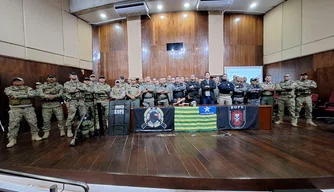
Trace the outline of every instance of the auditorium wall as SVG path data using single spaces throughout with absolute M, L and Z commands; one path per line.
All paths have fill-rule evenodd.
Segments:
M 174 12 L 172 13 L 155 14 L 151 15 L 151 19 L 147 17 L 142 17 L 142 42 L 143 76 L 160 77 L 164 77 L 168 75 L 176 76 L 177 75 L 189 76 L 192 74 L 203 76 L 204 72 L 208 71 L 209 67 L 208 52 L 208 12 Z M 178 42 L 182 42 L 184 46 L 184 50 L 176 51 L 166 51 L 166 43 L 176 43 Z
M 127 27 L 127 23 L 124 19 L 124 21 L 115 22 L 93 27 L 93 45 L 94 49 L 93 56 L 94 54 L 93 62 L 97 67 L 94 66 L 94 73 L 105 76 L 108 84 L 114 85 L 114 81 L 122 75 L 127 78 L 129 74 L 128 55 L 128 50 Z
M 39 81 L 40 82 L 45 82 L 48 74 L 54 74 L 57 76 L 59 83 L 65 83 L 69 78 L 68 74 L 73 71 L 77 73 L 79 78 L 82 79 L 86 76 L 88 76 L 93 72 L 90 70 L 83 70 L 75 67 L 63 66 L 45 63 L 41 62 L 31 61 L 3 56 L 0 56 L 0 115 L 0 119 L 6 126 L 8 119 L 8 112 L 9 108 L 8 101 L 8 97 L 4 93 L 5 87 L 11 86 L 11 81 L 13 77 L 18 76 L 23 78 L 28 86 L 35 88 L 35 83 Z
M 224 13 L 224 50 L 225 48 L 224 57 L 224 66 L 263 66 L 263 16 L 253 15 L 238 14 L 234 14 Z
M 277 62 L 270 64 L 264 66 L 264 75 L 272 75 L 273 79 L 273 82 L 278 82 L 283 80 L 284 73 L 290 73 L 293 80 L 299 79 L 299 74 L 306 72 L 308 73 L 309 79 L 313 79 L 317 82 L 318 86 L 313 92 L 319 94 L 319 98 L 323 101 L 328 101 L 330 92 L 334 90 L 334 50 L 330 50 L 332 51 L 328 51 L 311 55 L 293 59 Z
M 334 15 L 333 9 L 334 5 L 334 0 L 323 0 L 319 1 L 311 0 L 288 0 L 278 6 L 267 13 L 264 17 L 264 64 L 268 64 L 314 54 L 334 49 L 334 25 L 332 25 L 332 19 Z
M 2 26 L 0 32 L 0 55 L 7 56 L 34 61 L 48 63 L 57 65 L 73 67 L 92 70 L 92 30 L 90 25 L 74 16 L 69 13 L 69 0 L 2 0 L 0 8 L 0 22 Z

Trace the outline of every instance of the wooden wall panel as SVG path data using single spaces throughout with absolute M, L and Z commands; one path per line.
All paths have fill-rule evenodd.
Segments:
M 127 32 L 127 28 L 126 21 L 119 21 L 121 22 L 109 23 L 104 25 L 93 27 L 93 52 L 96 56 L 97 60 L 93 61 L 94 68 L 94 73 L 105 76 L 108 84 L 114 85 L 114 81 L 122 75 L 127 78 L 128 74 L 128 55 Z
M 236 14 L 224 14 L 224 46 L 225 50 L 224 55 L 224 66 L 259 66 L 263 65 L 263 16 L 250 15 Z M 237 17 L 241 20 L 236 21 Z
M 48 74 L 55 74 L 57 77 L 59 82 L 63 84 L 69 79 L 69 73 L 73 71 L 77 73 L 80 80 L 83 80 L 83 78 L 90 75 L 92 71 L 90 70 L 83 70 L 76 68 L 69 67 L 43 63 L 13 58 L 8 57 L 0 56 L 0 117 L 1 121 L 6 122 L 8 121 L 8 112 L 9 108 L 8 101 L 8 97 L 4 93 L 4 88 L 11 85 L 12 78 L 17 76 L 22 77 L 25 81 L 26 85 L 35 88 L 35 83 L 39 81 L 41 82 L 45 82 Z
M 173 13 L 168 13 L 151 15 L 151 19 L 142 16 L 142 41 L 143 77 L 147 76 L 156 77 L 165 77 L 169 75 L 176 76 L 176 75 L 187 76 L 193 74 L 201 76 L 208 70 L 208 17 L 207 13 L 195 12 L 177 12 Z M 185 51 L 166 51 L 166 43 L 175 43 L 178 42 L 183 42 Z M 164 19 L 159 18 L 163 15 Z M 183 16 L 187 13 L 187 17 Z
M 270 74 L 273 78 L 273 82 L 278 82 L 283 80 L 284 73 L 290 73 L 293 80 L 299 79 L 300 74 L 305 72 L 308 73 L 309 79 L 312 79 L 316 81 L 319 87 L 313 91 L 319 95 L 320 99 L 325 101 L 328 100 L 329 95 L 331 91 L 334 91 L 334 50 L 331 51 L 324 52 L 312 55 L 280 62 L 276 63 L 269 64 L 264 66 L 264 76 Z

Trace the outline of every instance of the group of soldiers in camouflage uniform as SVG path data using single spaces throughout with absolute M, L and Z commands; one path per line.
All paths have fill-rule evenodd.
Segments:
M 216 78 L 211 78 L 208 72 L 205 73 L 205 79 L 198 80 L 195 75 L 191 75 L 190 79 L 181 77 L 172 78 L 170 75 L 166 78 L 152 79 L 146 76 L 145 80 L 140 78 L 133 78 L 129 79 L 128 84 L 123 76 L 115 81 L 115 85 L 112 89 L 106 84 L 104 76 L 100 76 L 97 83 L 95 75 L 92 74 L 84 79 L 83 83 L 79 81 L 76 73 L 73 72 L 69 74 L 70 80 L 66 82 L 63 86 L 57 82 L 57 78 L 52 74 L 47 77 L 47 82 L 40 85 L 38 91 L 32 89 L 24 84 L 24 79 L 17 77 L 13 78 L 11 86 L 5 89 L 5 93 L 9 98 L 10 111 L 9 112 L 10 119 L 8 136 L 9 142 L 7 147 L 15 146 L 21 118 L 25 117 L 29 124 L 31 129 L 32 141 L 38 141 L 49 138 L 51 126 L 51 116 L 55 114 L 60 132 L 60 136 L 65 136 L 65 126 L 66 128 L 68 137 L 73 137 L 72 124 L 78 110 L 81 117 L 87 114 L 91 114 L 91 121 L 86 124 L 87 129 L 82 130 L 84 135 L 92 134 L 100 129 L 99 124 L 95 123 L 98 119 L 96 106 L 99 102 L 103 107 L 104 111 L 103 121 L 108 127 L 109 103 L 109 98 L 112 100 L 130 100 L 131 107 L 139 107 L 141 102 L 144 107 L 151 107 L 158 105 L 167 106 L 171 104 L 175 105 L 188 104 L 194 102 L 198 104 L 213 104 L 215 103 L 228 105 L 245 103 L 259 105 L 274 105 L 274 93 L 278 94 L 278 114 L 279 120 L 274 123 L 279 124 L 283 122 L 284 108 L 287 107 L 291 118 L 291 124 L 297 127 L 297 121 L 302 106 L 305 106 L 305 116 L 309 125 L 316 126 L 312 121 L 312 109 L 311 90 L 317 86 L 315 82 L 307 79 L 307 73 L 301 74 L 300 80 L 294 82 L 290 80 L 290 75 L 285 73 L 284 80 L 278 84 L 271 83 L 271 75 L 266 76 L 264 82 L 259 85 L 258 78 L 254 78 L 250 79 L 250 84 L 246 83 L 247 78 L 235 76 L 232 82 L 228 81 L 226 73 L 222 76 L 220 81 Z M 38 134 L 36 115 L 30 99 L 39 95 L 42 99 L 43 133 L 42 139 Z M 64 99 L 68 112 L 68 116 L 66 122 L 65 121 L 61 103 Z
M 284 80 L 277 84 L 272 83 L 270 75 L 266 76 L 263 83 L 259 84 L 257 78 L 253 78 L 250 80 L 251 84 L 248 84 L 240 77 L 235 76 L 233 82 L 228 82 L 226 73 L 222 76 L 222 80 L 218 86 L 219 91 L 218 104 L 224 104 L 231 105 L 233 100 L 233 104 L 244 104 L 245 98 L 248 98 L 248 104 L 274 105 L 274 95 L 276 92 L 278 107 L 278 116 L 279 120 L 274 123 L 279 124 L 283 123 L 284 109 L 287 108 L 291 119 L 291 125 L 297 127 L 297 122 L 302 107 L 304 106 L 305 110 L 306 124 L 313 126 L 317 126 L 312 120 L 312 107 L 311 90 L 317 87 L 316 82 L 308 79 L 308 75 L 305 73 L 301 74 L 299 80 L 295 81 L 290 81 L 290 74 L 284 74 Z
M 39 85 L 38 91 L 26 86 L 23 79 L 19 77 L 14 77 L 12 80 L 12 86 L 6 88 L 5 93 L 9 98 L 10 111 L 9 112 L 8 142 L 7 147 L 12 147 L 18 142 L 16 141 L 21 119 L 24 117 L 29 124 L 33 141 L 39 141 L 43 139 L 47 139 L 50 135 L 51 123 L 51 118 L 53 114 L 56 116 L 61 137 L 65 135 L 65 127 L 67 128 L 67 137 L 73 137 L 72 124 L 78 110 L 81 118 L 89 112 L 91 113 L 92 119 L 97 118 L 96 107 L 97 102 L 101 104 L 105 110 L 103 119 L 107 125 L 107 121 L 109 106 L 109 100 L 110 86 L 105 83 L 105 78 L 100 75 L 99 82 L 95 82 L 95 75 L 91 75 L 90 78 L 85 78 L 84 83 L 79 82 L 76 72 L 69 73 L 70 80 L 66 82 L 63 86 L 57 82 L 56 76 L 51 74 L 47 76 L 47 81 L 43 84 Z M 35 111 L 32 105 L 31 99 L 37 96 L 41 97 L 42 101 L 43 130 L 44 134 L 41 138 L 38 133 L 37 120 Z M 87 132 L 82 132 L 86 137 L 88 133 L 94 134 L 95 131 L 100 129 L 99 125 L 89 122 L 87 126 L 89 130 L 83 130 Z M 61 102 L 65 101 L 68 112 L 68 116 L 66 122 L 65 121 L 63 110 Z

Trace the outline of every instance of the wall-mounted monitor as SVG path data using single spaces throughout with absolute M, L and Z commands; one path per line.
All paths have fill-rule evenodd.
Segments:
M 174 51 L 183 50 L 183 43 L 167 43 L 166 45 L 167 51 Z

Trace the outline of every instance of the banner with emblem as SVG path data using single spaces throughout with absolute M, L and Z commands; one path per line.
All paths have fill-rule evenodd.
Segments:
M 167 107 L 165 108 L 135 108 L 133 109 L 134 119 L 134 132 L 150 132 L 169 131 L 173 131 L 174 129 L 174 108 L 172 107 Z
M 259 110 L 258 106 L 217 106 L 217 127 L 219 130 L 230 129 L 234 130 L 249 129 L 258 129 L 258 110 Z

